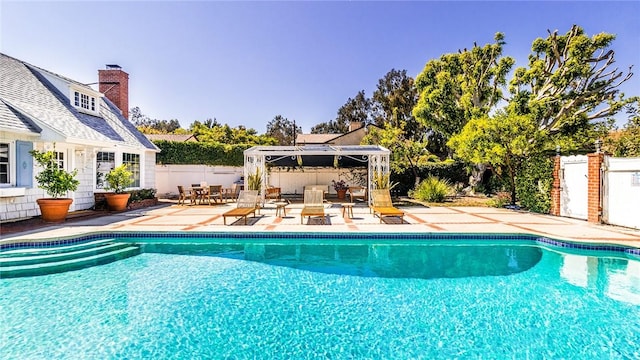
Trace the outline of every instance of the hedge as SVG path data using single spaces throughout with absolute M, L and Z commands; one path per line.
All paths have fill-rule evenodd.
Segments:
M 253 145 L 239 144 L 230 145 L 194 142 L 179 142 L 159 140 L 153 143 L 160 148 L 161 152 L 156 155 L 156 164 L 179 164 L 225 166 L 244 166 L 244 157 L 243 152 Z

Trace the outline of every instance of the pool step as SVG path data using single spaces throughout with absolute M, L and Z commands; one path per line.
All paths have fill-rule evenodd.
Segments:
M 0 251 L 0 259 L 11 257 L 18 257 L 34 255 L 40 255 L 58 253 L 97 247 L 103 244 L 113 243 L 114 239 L 100 239 L 102 240 L 97 240 L 73 244 L 49 246 L 43 247 L 31 247 Z
M 43 248 L 41 253 L 34 249 L 24 252 L 23 256 L 17 256 L 13 250 L 10 256 L 5 256 L 4 251 L 0 256 L 0 278 L 42 275 L 76 270 L 92 266 L 104 264 L 140 254 L 140 248 L 135 245 L 124 243 L 100 242 L 89 247 L 85 246 L 67 246 Z

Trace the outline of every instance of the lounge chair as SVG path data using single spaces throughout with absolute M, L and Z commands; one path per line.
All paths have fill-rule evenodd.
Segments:
M 404 212 L 400 210 L 393 206 L 391 199 L 390 193 L 388 189 L 377 189 L 372 191 L 372 204 L 371 209 L 374 215 L 379 217 L 381 224 L 383 217 L 399 217 L 403 222 Z
M 322 224 L 325 224 L 325 217 L 323 199 L 323 190 L 304 190 L 304 206 L 301 213 L 301 223 L 302 225 L 305 216 L 311 217 L 312 216 L 321 216 L 322 220 Z
M 258 210 L 258 201 L 259 199 L 257 190 L 243 190 L 239 192 L 237 203 L 237 207 L 226 212 L 222 214 L 224 223 L 226 226 L 226 217 L 233 217 L 237 218 L 240 217 L 244 218 L 244 224 L 247 225 L 247 216 L 251 214 L 255 215 L 256 210 Z
M 367 201 L 366 197 L 367 193 L 366 192 L 366 188 L 365 188 L 361 186 L 355 186 L 353 187 L 349 187 L 349 193 L 351 202 L 353 203 L 355 199 L 362 199 L 363 201 Z

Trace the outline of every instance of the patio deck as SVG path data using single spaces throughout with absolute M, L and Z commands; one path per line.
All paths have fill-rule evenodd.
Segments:
M 322 225 L 319 219 L 313 218 L 300 224 L 301 203 L 288 204 L 285 217 L 276 216 L 276 204 L 267 203 L 255 217 L 248 217 L 247 226 L 242 219 L 224 226 L 222 213 L 235 207 L 236 203 L 184 206 L 167 201 L 156 207 L 100 216 L 53 225 L 41 224 L 25 228 L 18 232 L 3 232 L 0 224 L 0 242 L 9 242 L 44 239 L 101 231 L 171 231 L 218 232 L 231 231 L 268 232 L 272 231 L 291 232 L 440 232 L 463 233 L 517 233 L 536 234 L 552 238 L 584 242 L 620 244 L 640 248 L 640 230 L 604 225 L 593 224 L 580 220 L 497 208 L 479 207 L 439 207 L 399 206 L 405 213 L 404 221 L 391 217 L 385 217 L 383 223 L 371 214 L 365 203 L 356 203 L 353 209 L 353 218 L 343 217 L 341 202 L 325 202 L 326 225 Z

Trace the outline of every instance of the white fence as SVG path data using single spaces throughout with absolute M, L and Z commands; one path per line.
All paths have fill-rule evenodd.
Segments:
M 561 175 L 561 187 L 560 210 L 560 215 L 563 216 L 587 220 L 588 206 L 587 198 L 588 186 L 588 161 L 587 156 L 575 156 L 561 157 L 560 167 Z
M 602 215 L 602 221 L 608 224 L 640 229 L 640 158 L 614 158 L 605 156 L 600 170 L 602 180 L 601 184 L 592 184 L 592 186 L 600 186 Z M 580 219 L 587 219 L 589 182 L 588 175 L 588 161 L 587 156 L 561 157 L 560 166 L 561 195 L 560 200 L 560 215 Z
M 634 228 L 640 228 L 640 158 L 611 158 L 605 157 L 603 167 L 604 175 L 603 202 L 603 221 L 610 224 L 624 226 Z
M 156 188 L 159 197 L 177 195 L 177 185 L 188 187 L 192 184 L 198 184 L 202 182 L 212 185 L 222 185 L 229 188 L 235 182 L 239 181 L 243 175 L 243 167 L 210 166 L 202 165 L 156 165 Z M 354 169 L 314 168 L 310 167 L 299 170 L 273 169 L 268 171 L 266 185 L 280 187 L 283 194 L 303 194 L 305 185 L 326 185 L 329 193 L 336 194 L 330 181 L 343 179 L 350 185 L 366 185 L 366 169 Z M 365 184 L 361 183 L 364 178 Z

